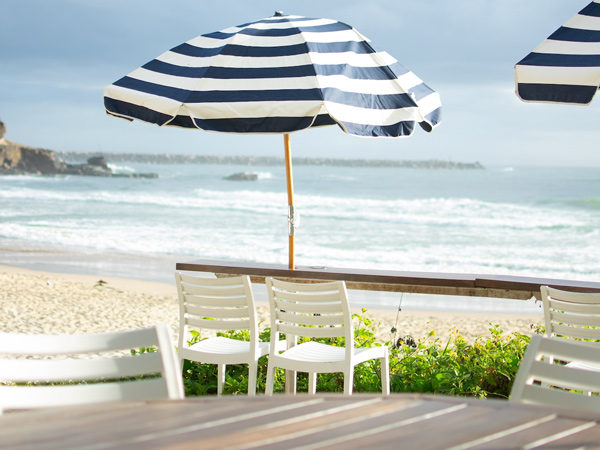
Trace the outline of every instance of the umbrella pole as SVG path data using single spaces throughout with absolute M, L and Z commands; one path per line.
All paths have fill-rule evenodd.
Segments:
M 293 194 L 293 185 L 292 166 L 290 142 L 290 135 L 286 133 L 284 136 L 285 160 L 287 186 L 288 204 L 288 220 L 289 242 L 289 269 L 295 269 L 294 253 L 295 253 L 294 247 L 295 241 L 294 207 Z

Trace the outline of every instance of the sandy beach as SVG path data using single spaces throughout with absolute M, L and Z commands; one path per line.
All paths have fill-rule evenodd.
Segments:
M 174 284 L 92 275 L 70 274 L 35 271 L 16 267 L 0 265 L 0 331 L 37 334 L 44 333 L 86 333 L 118 330 L 149 326 L 161 322 L 170 324 L 175 336 L 178 331 L 178 305 L 176 289 Z M 373 309 L 367 310 L 363 315 L 359 309 L 355 311 L 379 324 L 377 336 L 382 343 L 393 339 L 391 327 L 397 328 L 396 338 L 410 334 L 415 340 L 425 340 L 432 330 L 441 340 L 446 340 L 454 327 L 468 340 L 473 341 L 478 335 L 489 336 L 490 324 L 497 324 L 507 334 L 515 332 L 531 334 L 533 325 L 542 323 L 542 315 L 522 314 L 474 313 L 432 311 L 400 311 Z M 269 325 L 268 304 L 260 302 L 257 306 L 261 329 Z

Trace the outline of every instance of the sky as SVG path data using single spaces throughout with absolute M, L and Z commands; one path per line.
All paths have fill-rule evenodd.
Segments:
M 293 156 L 311 157 L 396 159 L 415 160 L 434 159 L 463 162 L 479 162 L 486 166 L 515 166 L 532 165 L 600 167 L 599 135 L 600 98 L 588 106 L 555 105 L 524 103 L 514 95 L 514 65 L 591 0 L 325 0 L 277 0 L 232 0 L 216 2 L 181 0 L 2 0 L 2 25 L 0 29 L 0 118 L 7 126 L 6 140 L 53 150 L 95 152 L 109 155 L 116 152 L 270 156 L 283 156 L 283 138 L 278 135 L 236 135 L 163 127 L 106 116 L 103 104 L 103 88 L 175 46 L 203 34 L 271 16 L 274 12 L 339 20 L 352 26 L 422 79 L 442 96 L 443 122 L 430 134 L 417 127 L 412 137 L 396 139 L 371 139 L 348 136 L 335 126 L 291 134 Z

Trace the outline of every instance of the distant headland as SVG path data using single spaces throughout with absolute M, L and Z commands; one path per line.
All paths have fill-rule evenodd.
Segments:
M 111 162 L 129 163 L 163 164 L 212 164 L 258 166 L 279 166 L 284 164 L 284 159 L 280 157 L 256 156 L 227 156 L 176 154 L 105 153 L 104 157 Z M 392 160 L 317 158 L 302 157 L 293 159 L 293 165 L 307 165 L 353 167 L 375 167 L 433 169 L 467 170 L 472 169 L 484 169 L 483 165 L 478 162 L 470 163 L 436 160 Z M 56 155 L 62 159 L 71 163 L 82 162 L 93 156 L 98 156 L 99 152 L 63 152 L 57 151 Z

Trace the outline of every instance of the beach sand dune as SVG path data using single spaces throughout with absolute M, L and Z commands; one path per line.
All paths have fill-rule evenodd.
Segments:
M 175 285 L 110 277 L 42 272 L 7 266 L 0 266 L 0 331 L 33 334 L 84 333 L 122 330 L 150 326 L 161 322 L 171 325 L 175 337 L 178 331 L 178 303 Z M 446 340 L 454 328 L 468 340 L 472 341 L 479 335 L 486 337 L 490 335 L 489 328 L 496 324 L 507 334 L 515 332 L 532 334 L 532 328 L 542 323 L 542 315 L 529 315 L 486 313 L 467 313 L 435 311 L 397 311 L 370 309 L 363 313 L 360 309 L 355 311 L 380 325 L 377 332 L 378 340 L 383 343 L 409 334 L 416 340 L 426 340 L 432 330 L 441 340 Z M 257 306 L 261 329 L 269 326 L 268 306 L 260 302 Z M 395 335 L 391 333 L 392 326 L 398 330 Z

